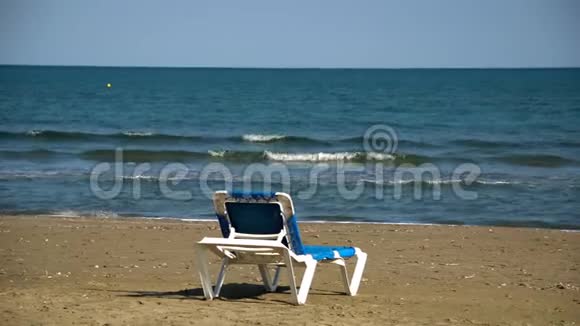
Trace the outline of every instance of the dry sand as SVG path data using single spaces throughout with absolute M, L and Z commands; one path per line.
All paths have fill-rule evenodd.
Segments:
M 95 219 L 22 216 L 2 216 L 0 220 L 0 325 L 63 324 L 117 325 L 122 324 L 249 324 L 388 325 L 579 325 L 580 318 L 580 233 L 554 230 L 486 227 L 329 224 L 301 224 L 305 242 L 313 244 L 357 245 L 370 254 L 359 295 L 351 297 L 340 294 L 341 284 L 337 267 L 330 265 L 319 266 L 306 306 L 297 307 L 289 304 L 288 287 L 282 286 L 278 293 L 264 293 L 256 267 L 231 267 L 222 292 L 223 298 L 210 302 L 204 301 L 193 263 L 193 243 L 205 236 L 218 236 L 217 223 L 135 219 Z

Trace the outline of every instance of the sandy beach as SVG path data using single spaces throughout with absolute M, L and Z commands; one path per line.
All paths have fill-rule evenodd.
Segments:
M 288 287 L 282 286 L 277 293 L 264 293 L 256 267 L 232 267 L 227 277 L 221 298 L 210 302 L 204 300 L 193 262 L 193 243 L 205 236 L 218 236 L 217 223 L 170 220 L 72 218 L 37 216 L 1 216 L 0 221 L 0 325 L 73 324 L 106 325 L 133 324 L 263 324 L 365 325 L 369 324 L 430 325 L 580 325 L 580 233 L 541 229 L 446 226 L 332 224 L 300 224 L 305 242 L 313 244 L 357 245 L 369 253 L 369 259 L 359 295 L 351 297 L 340 294 L 341 286 L 338 270 L 333 266 L 319 266 L 306 306 L 297 307 L 289 304 Z

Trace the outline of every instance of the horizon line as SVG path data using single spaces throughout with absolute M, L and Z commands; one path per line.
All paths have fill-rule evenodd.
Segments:
M 173 66 L 153 65 L 149 66 L 139 65 L 132 66 L 128 65 L 72 65 L 50 64 L 8 64 L 0 63 L 0 67 L 38 67 L 61 68 L 115 68 L 156 69 L 224 69 L 273 70 L 447 70 L 508 70 L 513 69 L 513 70 L 536 69 L 540 70 L 545 69 L 580 69 L 580 66 L 488 66 L 452 66 L 430 67 L 411 66 L 399 67 L 320 67 L 280 66 Z

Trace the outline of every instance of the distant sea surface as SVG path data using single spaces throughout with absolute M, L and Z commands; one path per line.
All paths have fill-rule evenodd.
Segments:
M 580 229 L 580 69 L 468 69 L 384 70 L 113 68 L 0 66 L 0 213 L 35 214 L 212 218 L 212 203 L 200 189 L 201 181 L 215 191 L 231 183 L 231 188 L 242 188 L 245 168 L 254 163 L 269 165 L 282 162 L 289 171 L 289 180 L 274 178 L 271 185 L 273 191 L 289 190 L 293 195 L 299 220 L 500 225 Z M 111 199 L 101 199 L 90 190 L 90 172 L 97 164 L 113 161 L 117 147 L 123 149 L 123 174 L 100 180 L 100 185 L 107 190 L 116 182 L 123 182 L 122 191 Z M 366 130 L 375 125 L 390 126 L 398 135 L 397 151 L 393 155 L 373 156 L 364 152 L 363 139 Z M 183 198 L 166 198 L 160 188 L 160 171 L 170 162 L 188 168 L 185 177 L 168 186 L 190 194 Z M 441 174 L 418 183 L 394 178 L 400 165 L 434 164 Z M 472 183 L 453 175 L 454 168 L 468 162 L 481 168 L 481 173 Z M 336 171 L 345 166 L 350 169 L 344 179 L 345 189 L 362 189 L 356 198 L 341 197 Z M 200 180 L 208 164 L 221 164 L 231 170 L 231 178 L 213 174 L 206 180 Z M 308 198 L 300 195 L 312 188 L 312 170 L 323 162 L 329 167 L 316 175 L 316 188 Z M 458 186 L 477 195 L 475 199 L 461 198 L 453 189 Z M 253 179 L 251 186 L 261 190 L 265 184 Z M 136 171 L 145 162 L 149 169 Z M 418 185 L 420 198 L 414 197 Z

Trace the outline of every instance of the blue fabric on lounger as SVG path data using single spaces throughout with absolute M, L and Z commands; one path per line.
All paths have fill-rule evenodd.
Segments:
M 239 199 L 258 200 L 263 200 L 267 201 L 272 199 L 276 196 L 274 192 L 250 192 L 236 191 L 232 191 L 229 195 L 233 198 Z M 230 234 L 229 223 L 226 217 L 220 214 L 216 214 L 220 227 L 223 237 L 227 238 Z M 238 230 L 238 232 L 244 232 L 239 230 Z
M 276 204 L 264 203 L 247 203 L 243 202 L 235 203 L 229 202 L 225 204 L 232 225 L 235 229 L 237 233 L 264 234 L 277 234 L 284 227 L 281 215 L 280 206 Z
M 331 246 L 311 245 L 304 245 L 304 254 L 308 254 L 312 256 L 315 260 L 319 261 L 327 259 L 336 259 L 335 253 L 336 251 L 341 258 L 349 258 L 355 256 L 355 249 L 352 247 L 335 247 Z
M 234 198 L 243 198 L 262 199 L 270 199 L 275 197 L 275 192 L 251 192 L 235 191 L 235 190 L 230 192 L 230 196 Z
M 232 225 L 238 232 L 245 233 L 268 234 L 277 233 L 282 226 L 281 221 L 276 218 L 281 214 L 279 206 L 260 203 L 228 202 L 226 206 Z M 301 238 L 296 216 L 287 217 L 287 229 L 292 249 L 298 255 L 308 254 L 318 261 L 337 258 L 336 253 L 342 258 L 349 258 L 355 256 L 355 249 L 352 247 L 332 246 L 310 245 L 304 245 Z M 232 191 L 231 198 L 242 199 L 262 200 L 266 202 L 276 200 L 276 194 L 273 192 L 252 192 Z M 225 217 L 218 215 L 222 232 L 225 238 L 229 235 L 229 230 L 228 223 Z M 287 242 L 283 241 L 284 245 L 288 246 Z

